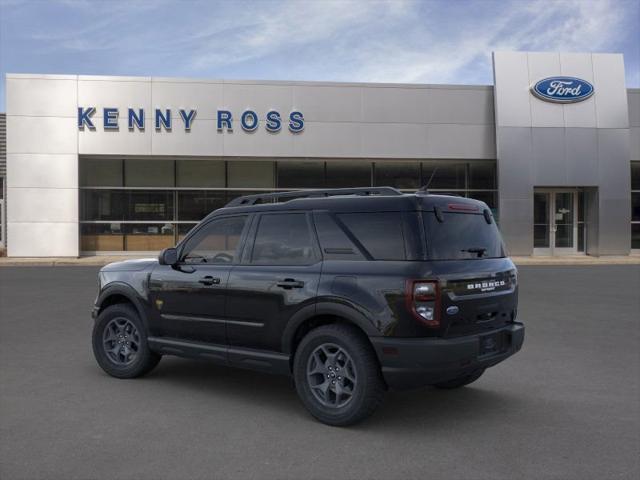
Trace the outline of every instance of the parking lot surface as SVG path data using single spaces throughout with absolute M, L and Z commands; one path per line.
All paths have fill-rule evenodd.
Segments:
M 351 428 L 328 427 L 313 420 L 298 401 L 290 379 L 211 365 L 203 362 L 168 357 L 146 378 L 122 381 L 111 378 L 96 366 L 90 347 L 91 320 L 89 314 L 96 292 L 96 267 L 0 267 L 0 477 L 4 479 L 271 479 L 517 479 L 640 479 L 640 266 L 521 266 L 519 318 L 527 324 L 524 349 L 514 357 L 488 371 L 477 383 L 457 391 L 421 390 L 388 394 L 382 408 L 369 421 Z

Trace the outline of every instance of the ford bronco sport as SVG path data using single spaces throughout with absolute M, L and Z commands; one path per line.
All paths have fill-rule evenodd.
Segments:
M 329 425 L 349 425 L 371 415 L 382 400 L 385 389 L 403 389 L 429 385 L 450 390 L 476 381 L 486 369 L 514 354 L 523 344 L 524 326 L 517 322 L 517 272 L 507 255 L 490 209 L 482 201 L 423 192 L 404 194 L 390 187 L 290 192 L 240 197 L 207 216 L 174 248 L 165 249 L 157 259 L 133 260 L 109 264 L 99 272 L 99 292 L 94 308 L 93 348 L 98 364 L 110 375 L 120 378 L 133 378 L 152 371 L 164 354 L 200 358 L 228 365 L 292 376 L 301 401 L 314 417 Z

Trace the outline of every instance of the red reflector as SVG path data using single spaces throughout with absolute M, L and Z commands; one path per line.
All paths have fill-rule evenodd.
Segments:
M 474 205 L 464 204 L 448 204 L 448 208 L 451 210 L 464 211 L 478 211 L 479 209 L 478 207 Z

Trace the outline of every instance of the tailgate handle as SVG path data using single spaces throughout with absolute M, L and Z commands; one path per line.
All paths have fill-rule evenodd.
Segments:
M 211 276 L 205 276 L 200 279 L 199 282 L 200 283 L 206 286 L 210 286 L 216 284 L 220 284 L 220 278 L 215 278 Z

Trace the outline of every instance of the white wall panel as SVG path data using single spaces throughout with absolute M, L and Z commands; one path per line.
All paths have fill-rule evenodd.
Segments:
M 360 156 L 360 150 L 361 126 L 356 123 L 315 123 L 307 121 L 305 127 L 305 131 L 293 136 L 293 152 L 294 156 L 303 157 L 356 157 Z M 283 131 L 284 134 L 291 135 L 288 131 Z
M 373 158 L 395 157 L 396 158 L 427 158 L 429 153 L 428 124 L 362 124 L 362 155 L 366 157 Z
M 184 81 L 180 82 L 173 81 L 173 82 L 158 80 L 154 78 L 151 82 L 153 107 L 171 109 L 172 117 L 179 118 L 179 109 L 197 109 L 196 118 L 194 124 L 201 120 L 208 119 L 217 119 L 216 111 L 224 105 L 222 89 L 223 91 L 223 87 L 222 83 L 188 82 Z
M 367 123 L 424 123 L 428 122 L 429 100 L 429 90 L 425 88 L 375 87 L 362 87 L 362 120 Z
M 77 125 L 75 117 L 49 117 L 17 116 L 7 115 L 7 153 L 37 153 L 48 154 L 77 153 Z
M 294 85 L 293 90 L 293 105 L 304 114 L 306 121 L 313 122 L 359 122 L 362 117 L 361 87 L 357 86 L 309 85 Z
M 283 122 L 288 119 L 289 113 L 295 109 L 299 109 L 295 104 L 293 97 L 293 87 L 286 85 L 232 84 L 234 83 L 225 83 L 223 86 L 223 98 L 222 103 L 218 107 L 222 109 L 227 109 L 231 111 L 234 117 L 234 128 L 240 128 L 240 115 L 246 110 L 254 110 L 262 120 L 266 117 L 266 113 L 270 110 L 278 111 L 281 115 Z
M 100 126 L 92 130 L 86 128 L 78 133 L 78 148 L 80 154 L 105 154 L 138 155 L 150 155 L 152 152 L 151 143 L 152 131 L 154 130 L 152 120 L 147 119 L 145 125 L 145 129 L 142 131 L 137 128 L 130 130 L 128 128 L 128 121 L 125 110 L 125 116 L 121 115 L 118 121 L 119 129 L 104 129 Z
M 560 53 L 560 74 L 564 76 L 570 76 L 582 79 L 594 84 L 593 69 L 590 53 Z M 596 128 L 595 97 L 592 97 L 586 100 L 569 105 L 564 108 L 564 116 L 565 126 L 569 128 L 575 127 L 592 128 Z
M 531 127 L 530 95 L 527 54 L 523 52 L 493 52 L 493 58 L 496 98 L 495 96 L 496 126 L 519 127 Z
M 81 76 L 78 82 L 78 107 L 95 107 L 96 111 L 93 117 L 93 122 L 97 128 L 102 128 L 103 116 L 103 108 L 119 108 L 120 118 L 127 118 L 127 109 L 132 108 L 136 109 L 141 108 L 145 109 L 146 116 L 152 115 L 151 88 L 151 77 L 140 77 L 133 81 L 118 80 L 118 78 L 110 79 L 89 79 L 93 77 Z
M 7 213 L 7 222 L 78 222 L 78 189 L 54 188 L 7 188 L 7 197 L 10 201 L 11 207 Z
M 598 128 L 629 128 L 629 121 L 628 106 L 625 79 L 623 56 L 616 54 L 600 54 L 594 53 L 592 56 L 594 76 L 596 111 Z
M 7 75 L 6 84 L 7 115 L 34 116 L 76 117 L 77 87 L 76 77 L 74 76 L 64 79 L 12 77 Z
M 78 188 L 78 164 L 77 155 L 73 154 L 15 154 L 8 154 L 7 164 L 10 171 L 7 177 L 7 187 L 58 188 Z
M 8 257 L 75 257 L 79 255 L 79 239 L 77 222 L 67 223 L 17 223 L 7 222 Z
M 536 127 L 564 127 L 563 105 L 538 99 L 529 93 L 529 97 L 532 121 L 531 126 Z M 528 85 L 530 86 L 543 79 L 560 74 L 560 58 L 558 53 L 527 53 L 529 74 Z
M 428 156 L 434 158 L 486 158 L 491 159 L 495 158 L 495 130 L 493 125 L 477 125 L 433 124 L 427 126 L 428 131 L 427 136 L 429 141 L 428 152 Z
M 152 129 L 151 137 L 152 143 L 151 153 L 154 155 L 172 155 L 219 156 L 223 154 L 223 134 L 217 133 L 216 126 L 216 121 L 211 119 L 198 119 L 193 122 L 191 130 L 187 132 L 182 126 L 174 128 L 173 131 L 169 132 L 162 130 L 159 132 Z

